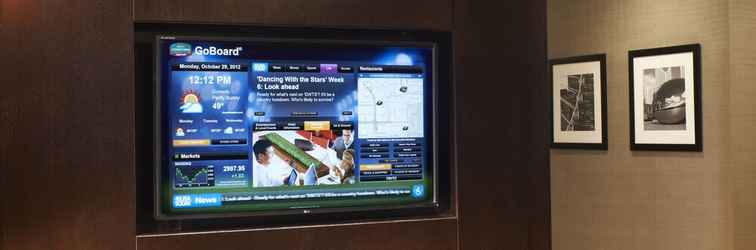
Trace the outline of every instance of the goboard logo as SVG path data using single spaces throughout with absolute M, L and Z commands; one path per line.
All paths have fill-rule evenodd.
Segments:
M 169 54 L 173 56 L 188 56 L 192 54 L 191 47 L 191 45 L 187 43 L 174 43 L 170 45 L 169 50 Z
M 241 51 L 244 49 L 241 47 L 237 47 L 232 49 L 230 48 L 219 48 L 212 46 L 205 48 L 201 46 L 197 46 L 194 50 L 194 54 L 199 55 L 206 55 L 217 56 L 215 55 L 224 56 L 239 56 Z

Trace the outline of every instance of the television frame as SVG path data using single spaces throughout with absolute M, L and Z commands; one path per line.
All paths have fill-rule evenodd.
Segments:
M 137 29 L 154 36 L 153 73 L 154 88 L 153 93 L 153 159 L 152 166 L 154 173 L 153 185 L 154 196 L 153 213 L 154 219 L 161 221 L 170 220 L 181 220 L 208 221 L 208 219 L 247 218 L 299 217 L 304 216 L 313 218 L 330 216 L 335 214 L 344 215 L 348 218 L 373 218 L 398 217 L 410 215 L 428 215 L 439 214 L 449 209 L 453 193 L 451 181 L 454 147 L 449 144 L 449 138 L 455 136 L 451 128 L 453 110 L 451 88 L 452 75 L 451 68 L 451 34 L 447 32 L 425 31 L 355 30 L 328 28 L 259 27 L 249 26 L 157 24 L 138 24 Z M 318 44 L 322 43 L 335 44 L 350 44 L 384 46 L 389 45 L 405 46 L 410 45 L 433 45 L 432 97 L 432 110 L 429 114 L 432 137 L 425 140 L 432 145 L 432 156 L 427 159 L 432 165 L 433 191 L 433 201 L 419 204 L 366 206 L 362 207 L 346 207 L 303 209 L 294 209 L 247 212 L 207 213 L 187 215 L 165 214 L 162 207 L 162 189 L 159 185 L 162 181 L 163 161 L 162 151 L 166 140 L 163 136 L 163 126 L 166 122 L 162 116 L 162 85 L 160 73 L 160 56 L 158 44 L 161 36 L 172 36 L 184 38 L 196 38 L 218 40 L 230 40 L 274 42 L 302 42 L 306 44 Z M 330 39 L 323 37 L 311 37 L 324 30 L 335 31 L 340 34 L 339 39 Z M 262 37 L 253 34 L 265 33 Z M 273 34 L 271 39 L 267 33 Z

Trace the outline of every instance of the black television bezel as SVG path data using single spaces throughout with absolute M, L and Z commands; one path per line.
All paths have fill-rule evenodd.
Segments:
M 409 215 L 425 215 L 442 213 L 450 207 L 451 194 L 450 177 L 452 147 L 448 143 L 451 135 L 449 119 L 452 111 L 450 103 L 451 61 L 451 37 L 449 32 L 419 31 L 355 30 L 327 28 L 315 28 L 260 27 L 217 25 L 173 25 L 149 25 L 140 32 L 154 36 L 153 67 L 154 94 L 153 117 L 154 121 L 153 136 L 154 156 L 153 163 L 154 219 L 161 221 L 169 220 L 200 221 L 229 218 L 260 218 L 273 219 L 277 217 L 305 216 L 311 218 L 326 217 L 338 214 L 350 218 L 391 217 Z M 165 121 L 161 114 L 162 106 L 160 56 L 159 39 L 166 36 L 183 39 L 226 40 L 279 42 L 326 43 L 330 44 L 337 43 L 384 46 L 432 46 L 433 52 L 432 112 L 429 114 L 432 121 L 432 137 L 427 139 L 433 144 L 433 153 L 429 160 L 433 164 L 432 172 L 434 191 L 432 201 L 406 205 L 390 205 L 305 209 L 294 209 L 247 212 L 209 213 L 182 215 L 164 213 L 162 201 L 161 175 L 165 158 L 161 153 L 166 139 L 163 137 Z M 335 31 L 340 34 L 339 39 L 332 39 L 313 35 L 324 31 Z M 448 97 L 447 102 L 440 101 L 440 97 Z M 264 33 L 263 37 L 254 34 Z

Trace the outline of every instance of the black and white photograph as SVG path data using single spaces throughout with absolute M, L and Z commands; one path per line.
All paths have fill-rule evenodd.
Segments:
M 594 92 L 594 74 L 579 74 L 577 75 L 569 75 L 566 82 L 560 85 L 561 109 L 561 131 L 595 131 Z
M 673 67 L 667 67 L 648 69 L 643 70 L 644 104 L 644 130 L 686 130 L 685 117 L 685 99 L 691 99 L 687 97 L 685 90 L 684 66 L 675 66 Z
M 700 68 L 700 44 L 629 51 L 630 81 L 630 134 L 632 150 L 660 150 L 701 151 L 701 122 L 700 97 L 701 93 Z
M 550 69 L 552 82 L 551 86 L 552 90 L 552 116 L 552 140 L 551 144 L 553 148 L 602 149 L 607 149 L 606 106 L 605 55 L 594 55 L 554 59 L 550 60 Z

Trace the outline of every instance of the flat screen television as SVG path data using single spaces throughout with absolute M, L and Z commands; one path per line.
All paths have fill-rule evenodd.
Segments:
M 438 168 L 448 169 L 447 149 L 438 149 L 439 127 L 448 128 L 443 120 L 439 123 L 439 99 L 438 79 L 448 80 L 448 72 L 439 75 L 439 45 L 431 41 L 390 41 L 355 39 L 324 39 L 264 38 L 251 36 L 189 35 L 155 34 L 154 136 L 155 218 L 159 220 L 229 217 L 249 217 L 270 215 L 315 214 L 362 211 L 428 209 L 438 208 L 449 187 L 439 188 Z

